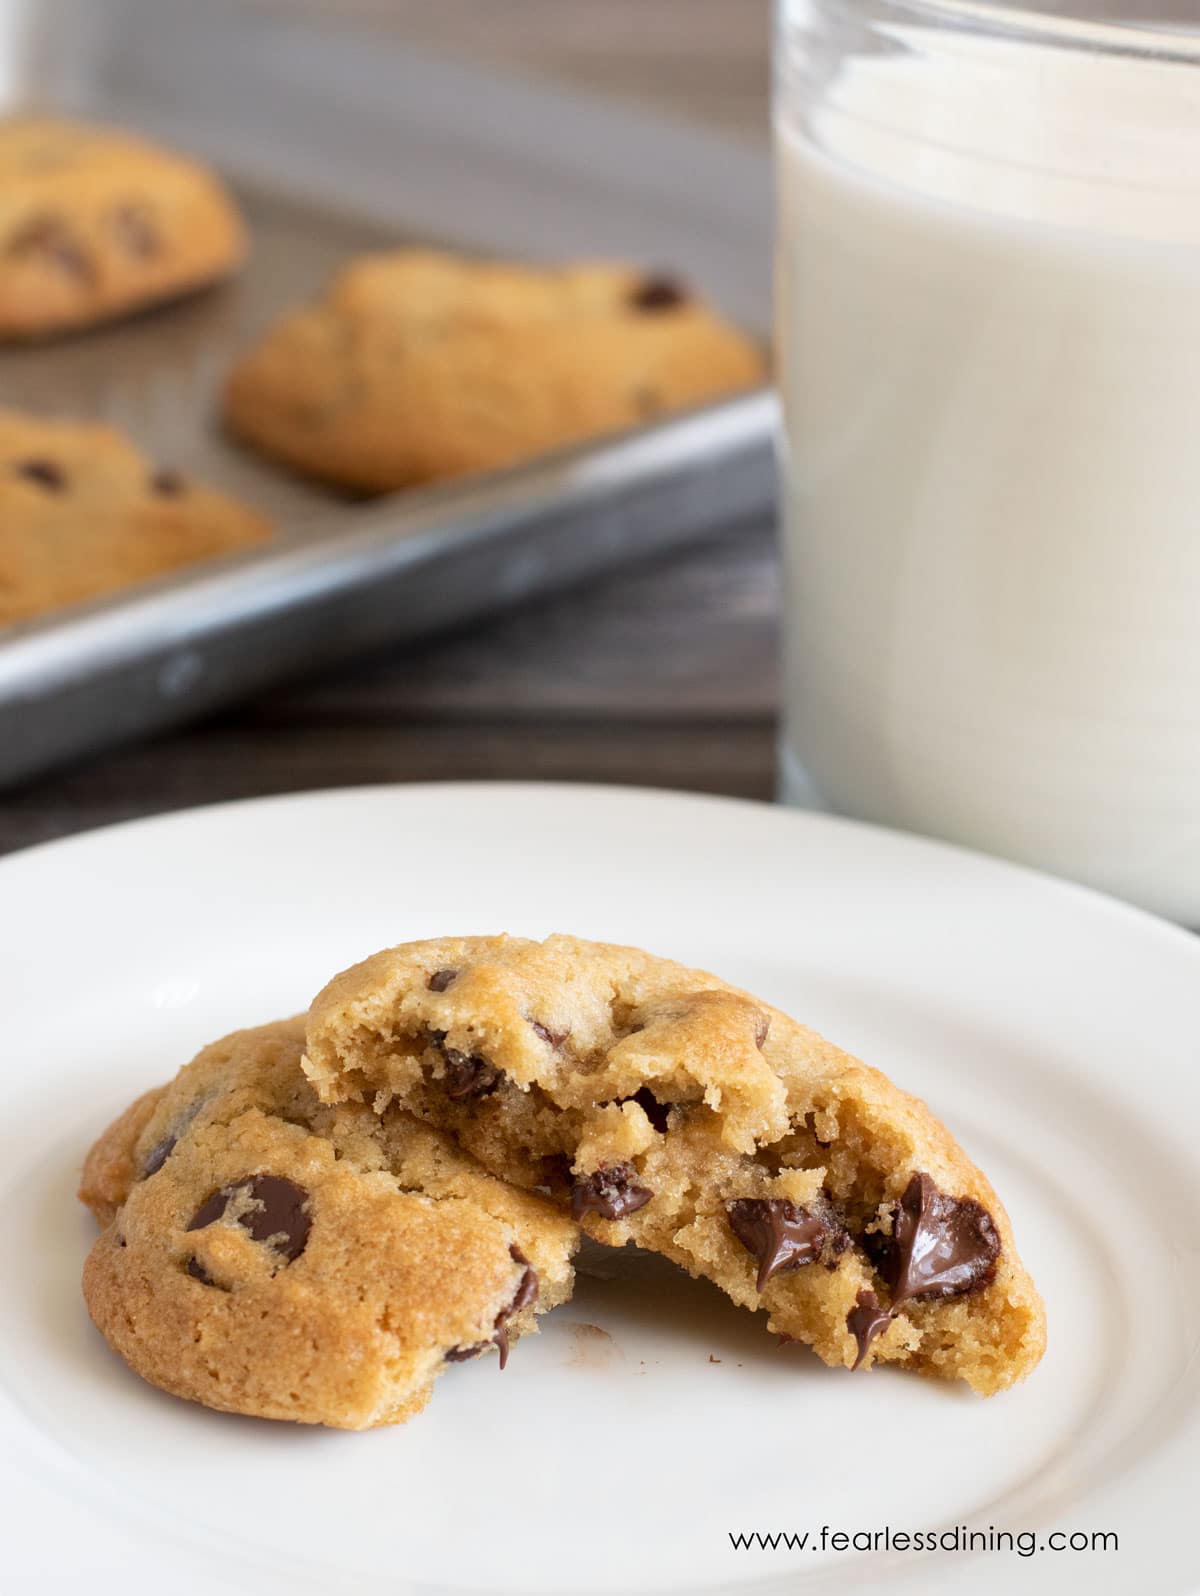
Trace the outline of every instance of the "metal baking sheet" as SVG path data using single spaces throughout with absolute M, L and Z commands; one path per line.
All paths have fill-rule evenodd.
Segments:
M 393 641 L 413 638 L 764 514 L 773 502 L 774 397 L 758 392 L 486 479 L 359 504 L 297 480 L 225 441 L 216 422 L 216 393 L 232 360 L 282 307 L 311 295 L 342 260 L 365 247 L 407 239 L 537 259 L 611 255 L 682 271 L 745 326 L 764 335 L 769 321 L 770 192 L 765 151 L 552 86 L 504 78 L 363 35 L 266 18 L 222 0 L 0 0 L 0 109 L 52 108 L 143 129 L 213 161 L 237 188 L 254 231 L 253 262 L 239 282 L 81 338 L 0 353 L 0 404 L 107 419 L 127 431 L 157 460 L 204 476 L 273 514 L 281 533 L 271 544 L 0 633 L 0 784 L 199 714 L 273 682 Z

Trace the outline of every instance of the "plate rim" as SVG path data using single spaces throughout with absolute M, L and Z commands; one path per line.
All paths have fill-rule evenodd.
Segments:
M 452 797 L 483 802 L 490 795 L 503 794 L 510 800 L 537 798 L 541 803 L 572 802 L 624 806 L 631 812 L 649 803 L 663 811 L 682 807 L 694 812 L 762 819 L 764 809 L 782 818 L 770 821 L 781 838 L 794 829 L 810 839 L 826 834 L 869 836 L 919 869 L 922 858 L 956 872 L 964 868 L 982 884 L 1016 882 L 1036 896 L 1020 905 L 1020 914 L 1036 914 L 1039 884 L 1051 887 L 1052 901 L 1073 914 L 1104 917 L 1107 932 L 1119 940 L 1134 936 L 1144 958 L 1168 958 L 1175 970 L 1189 968 L 1200 952 L 1200 938 L 1160 917 L 1095 890 L 961 846 L 852 819 L 786 807 L 769 801 L 651 787 L 586 783 L 463 781 L 455 782 L 376 782 L 231 799 L 106 823 L 19 850 L 0 860 L 0 892 L 23 869 L 35 876 L 46 860 L 88 852 L 115 832 L 118 848 L 151 829 L 159 836 L 175 827 L 183 834 L 195 823 L 213 823 L 282 810 L 320 809 L 330 803 L 371 801 L 382 804 L 410 797 L 427 803 Z M 789 1590 L 789 1573 L 781 1572 L 737 1586 L 752 1591 Z M 871 1577 L 870 1589 L 891 1589 L 893 1576 L 882 1568 Z M 240 1588 L 241 1571 L 236 1567 L 227 1571 L 233 1588 Z M 1186 964 L 1177 963 L 1172 948 L 1187 949 Z M 86 874 L 76 879 L 75 890 L 88 893 Z M 0 910 L 0 934 L 13 921 Z M 1063 1590 L 1077 1588 L 1065 1569 Z M 900 1576 L 897 1587 L 908 1591 L 909 1583 Z M 1149 1503 L 1141 1503 L 1142 1528 Z M 707 1587 L 712 1596 L 726 1585 Z
M 869 836 L 883 843 L 927 852 L 932 856 L 990 870 L 1059 895 L 1062 901 L 1103 912 L 1200 959 L 1200 935 L 1187 927 L 1098 889 L 1023 863 L 948 840 L 827 811 L 799 807 L 768 799 L 640 784 L 590 782 L 484 779 L 449 781 L 380 781 L 295 789 L 277 793 L 255 794 L 188 805 L 96 824 L 68 834 L 25 845 L 0 856 L 0 876 L 56 850 L 86 849 L 89 844 L 137 831 L 162 830 L 233 813 L 286 808 L 368 798 L 496 793 L 514 796 L 585 798 L 620 804 L 635 801 L 769 815 L 785 824 Z

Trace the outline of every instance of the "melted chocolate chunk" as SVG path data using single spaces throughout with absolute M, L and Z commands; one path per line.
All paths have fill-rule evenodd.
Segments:
M 643 1110 L 652 1127 L 659 1133 L 665 1133 L 672 1105 L 661 1103 L 653 1094 L 648 1087 L 640 1087 L 631 1099 L 622 1100 L 636 1102 Z
M 982 1287 L 992 1279 L 1001 1244 L 991 1215 L 974 1199 L 958 1199 L 941 1194 L 928 1174 L 915 1172 L 893 1214 L 893 1234 L 879 1248 L 879 1271 L 889 1288 L 893 1308 L 906 1301 L 957 1296 Z
M 500 1352 L 499 1364 L 501 1371 L 506 1367 L 509 1351 L 508 1321 L 518 1312 L 537 1299 L 538 1293 L 538 1278 L 525 1255 L 516 1245 L 509 1247 L 514 1262 L 526 1266 L 513 1298 L 507 1308 L 501 1310 L 494 1321 L 496 1334 L 493 1339 Z
M 538 1021 L 530 1021 L 531 1028 L 538 1037 L 549 1046 L 556 1048 L 560 1047 L 567 1039 L 569 1035 L 569 1030 L 553 1031 Z
M 152 216 L 147 207 L 137 204 L 131 204 L 120 207 L 112 214 L 111 224 L 114 235 L 127 253 L 141 259 L 153 259 L 161 253 L 161 238 Z
M 245 1207 L 236 1220 L 256 1242 L 269 1243 L 291 1264 L 305 1251 L 311 1227 L 311 1219 L 306 1211 L 309 1195 L 305 1188 L 283 1177 L 266 1174 L 253 1176 L 214 1192 L 198 1209 L 187 1227 L 188 1232 L 201 1229 L 224 1218 L 227 1208 L 235 1198 L 243 1198 Z
M 506 1319 L 538 1299 L 539 1288 L 538 1277 L 522 1250 L 514 1244 L 510 1248 L 510 1255 L 514 1262 L 526 1267 L 512 1302 L 503 1315 Z
M 152 475 L 149 481 L 150 490 L 157 496 L 171 498 L 177 498 L 183 496 L 185 489 L 185 482 L 183 477 L 177 472 L 169 470 L 159 470 Z
M 427 984 L 429 990 L 436 993 L 442 993 L 452 984 L 457 977 L 459 972 L 455 969 L 444 968 L 437 971 L 430 975 Z
M 174 1134 L 170 1134 L 153 1148 L 147 1157 L 142 1169 L 142 1179 L 147 1178 L 159 1171 L 178 1143 Z
M 836 1252 L 845 1251 L 844 1231 L 826 1216 L 812 1212 L 781 1198 L 759 1199 L 742 1198 L 726 1202 L 726 1210 L 731 1229 L 744 1246 L 758 1261 L 757 1290 L 761 1293 L 770 1279 L 778 1273 L 821 1260 L 827 1246 Z
M 577 1222 L 591 1211 L 611 1220 L 615 1220 L 642 1209 L 652 1198 L 654 1192 L 636 1182 L 636 1170 L 631 1164 L 619 1164 L 600 1169 L 589 1175 L 575 1181 L 572 1189 L 571 1204 L 572 1216 Z
M 635 310 L 652 313 L 679 309 L 689 302 L 690 296 L 685 286 L 676 278 L 667 274 L 655 274 L 645 277 L 636 287 L 630 297 L 629 303 Z
M 60 466 L 52 461 L 38 458 L 17 462 L 13 467 L 14 474 L 23 479 L 54 493 L 66 492 L 67 484 L 66 474 Z
M 759 1050 L 763 1049 L 768 1038 L 771 1022 L 770 1015 L 759 1013 L 756 1028 L 756 1045 Z
M 7 254 L 18 259 L 43 259 L 64 273 L 82 282 L 91 282 L 95 275 L 93 264 L 81 245 L 72 234 L 63 220 L 53 216 L 43 216 L 35 219 L 9 240 Z
M 453 1348 L 444 1354 L 444 1361 L 455 1363 L 472 1359 L 486 1351 L 494 1343 L 490 1340 L 466 1346 Z
M 501 1071 L 481 1057 L 466 1055 L 456 1049 L 443 1047 L 442 1051 L 445 1062 L 446 1095 L 454 1102 L 478 1099 L 492 1093 L 498 1085 L 501 1077 Z
M 865 1358 L 873 1340 L 885 1330 L 891 1321 L 891 1312 L 881 1309 L 877 1296 L 873 1291 L 864 1289 L 857 1293 L 856 1306 L 849 1311 L 846 1321 L 847 1328 L 857 1341 L 858 1353 L 852 1369 L 857 1370 Z
M 502 1371 L 506 1366 L 510 1347 L 508 1329 L 508 1322 L 516 1313 L 536 1300 L 538 1293 L 538 1276 L 519 1247 L 512 1245 L 509 1251 L 513 1261 L 525 1267 L 511 1302 L 498 1313 L 494 1321 L 495 1334 L 490 1340 L 451 1349 L 444 1354 L 444 1361 L 451 1362 L 467 1361 L 481 1354 L 493 1343 L 500 1352 L 499 1366 Z
M 499 1350 L 499 1367 L 502 1372 L 506 1367 L 510 1349 L 510 1343 L 506 1323 L 498 1319 L 496 1332 L 492 1339 Z

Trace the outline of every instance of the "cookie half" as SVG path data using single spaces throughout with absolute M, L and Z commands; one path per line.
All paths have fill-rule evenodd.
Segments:
M 534 1317 L 569 1297 L 577 1230 L 571 1219 L 535 1195 L 507 1188 L 436 1131 L 397 1109 L 380 1117 L 360 1106 L 321 1106 L 300 1069 L 304 1025 L 294 1020 L 238 1033 L 208 1047 L 166 1087 L 142 1096 L 99 1140 L 86 1161 L 79 1195 L 105 1227 L 86 1260 L 82 1285 L 90 1314 L 113 1348 L 145 1379 L 173 1394 L 225 1411 L 352 1429 L 400 1422 L 423 1408 L 438 1374 L 497 1348 L 502 1366 L 512 1342 L 534 1328 Z
M 0 626 L 96 597 L 183 566 L 258 543 L 270 535 L 271 525 L 261 514 L 177 472 L 156 468 L 122 435 L 106 427 L 0 410 Z
M 546 452 L 754 386 L 765 377 L 760 350 L 676 281 L 617 266 L 585 265 L 553 270 L 470 260 L 432 252 L 402 250 L 364 257 L 345 268 L 318 303 L 285 315 L 237 365 L 226 388 L 226 415 L 231 430 L 244 441 L 305 475 L 363 492 L 381 492 L 509 466 Z
M 0 120 L 0 340 L 30 339 L 88 327 L 181 295 L 231 274 L 246 254 L 246 233 L 237 209 L 221 182 L 203 166 L 123 131 L 42 116 Z
M 616 1246 L 632 1240 L 713 1281 L 742 1306 L 766 1309 L 770 1329 L 811 1346 L 828 1364 L 854 1367 L 893 1361 L 929 1375 L 964 1379 L 980 1393 L 996 1393 L 1031 1372 L 1045 1348 L 1043 1303 L 1016 1252 L 1008 1217 L 987 1180 L 923 1103 L 777 1010 L 707 974 L 634 950 L 557 935 L 541 943 L 506 937 L 448 939 L 408 944 L 381 953 L 337 977 L 315 1000 L 309 1016 L 305 1070 L 325 1102 L 366 1102 L 383 1112 L 399 1104 L 442 1128 L 504 1179 L 547 1192 L 595 1238 Z

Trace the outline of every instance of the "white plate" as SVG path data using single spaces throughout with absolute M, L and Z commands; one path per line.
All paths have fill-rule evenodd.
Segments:
M 1197 1463 L 1200 1185 L 1192 1141 L 1200 1124 L 1200 942 L 1100 897 L 946 847 L 827 818 L 717 800 L 603 789 L 444 786 L 345 791 L 209 809 L 105 831 L 0 864 L 0 960 L 7 1101 L 0 1146 L 0 1492 L 5 1590 L 172 1591 L 562 1592 L 837 1591 L 1071 1592 L 1182 1596 L 1199 1588 L 1200 1548 L 1191 1517 Z M 889 1371 L 852 1378 L 774 1340 L 709 1287 L 622 1261 L 616 1280 L 589 1279 L 498 1376 L 494 1362 L 450 1370 L 425 1413 L 404 1428 L 351 1436 L 216 1415 L 159 1394 L 128 1373 L 87 1323 L 77 1280 L 92 1226 L 72 1197 L 82 1151 L 112 1114 L 222 1031 L 299 1009 L 330 973 L 377 947 L 413 936 L 502 929 L 538 935 L 554 929 L 638 944 L 717 971 L 792 1011 L 927 1098 L 995 1180 L 1049 1308 L 1050 1351 L 1025 1387 L 988 1401 Z M 732 1549 L 729 1532 L 821 1531 L 943 1530 L 1117 1533 L 1119 1551 L 954 1553 Z

